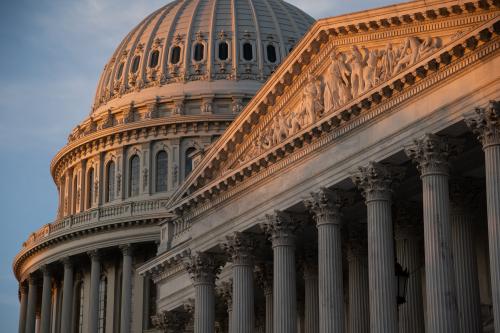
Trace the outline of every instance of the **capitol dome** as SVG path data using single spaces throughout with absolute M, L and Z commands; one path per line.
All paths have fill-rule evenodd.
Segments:
M 227 97 L 238 95 L 242 98 L 251 97 L 285 57 L 315 20 L 299 9 L 281 0 L 220 1 L 210 0 L 199 1 L 189 0 L 181 0 L 172 2 L 149 15 L 123 39 L 106 65 L 99 81 L 92 110 L 93 114 L 103 113 L 110 109 L 115 109 L 132 102 L 137 104 L 157 98 L 172 99 L 190 98 L 203 96 L 205 101 L 220 97 Z

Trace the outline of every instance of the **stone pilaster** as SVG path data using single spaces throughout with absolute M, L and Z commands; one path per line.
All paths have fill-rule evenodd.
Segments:
M 97 333 L 98 329 L 99 302 L 99 289 L 101 269 L 100 259 L 99 252 L 95 250 L 88 252 L 88 254 L 91 260 L 91 276 L 90 287 L 89 310 L 89 333 Z
M 226 307 L 228 322 L 227 324 L 228 332 L 233 332 L 233 300 L 232 302 L 233 296 L 233 284 L 231 279 L 230 281 L 228 281 L 222 282 L 218 289 L 218 292 Z
M 495 322 L 495 332 L 500 332 L 500 101 L 491 101 L 486 108 L 478 108 L 465 116 L 466 123 L 477 136 L 482 145 L 485 157 L 486 190 L 487 202 L 488 232 L 489 251 L 492 293 L 494 324 Z
M 253 251 L 255 247 L 255 242 L 252 236 L 248 234 L 244 234 L 237 232 L 232 235 L 227 237 L 226 243 L 222 243 L 222 247 L 229 256 L 232 263 L 233 291 L 233 319 L 232 324 L 234 333 L 253 333 L 255 328 L 254 298 L 253 275 Z
M 400 305 L 398 310 L 399 320 L 399 333 L 423 333 L 425 329 L 421 272 L 423 265 L 423 250 L 421 245 L 423 237 L 423 224 L 421 216 L 421 209 L 419 205 L 415 203 L 405 202 L 399 202 L 396 204 L 395 225 L 396 253 L 397 261 L 403 268 L 408 270 L 409 275 L 406 293 L 406 302 Z
M 256 266 L 256 280 L 259 286 L 262 290 L 264 294 L 265 300 L 265 333 L 273 333 L 273 267 L 272 263 L 262 263 Z
M 215 329 L 215 279 L 220 270 L 221 263 L 212 255 L 205 253 L 198 252 L 198 253 L 191 255 L 187 261 L 185 261 L 185 267 L 192 279 L 195 291 L 194 333 L 213 333 Z
M 451 333 L 458 332 L 458 314 L 456 297 L 455 274 L 452 252 L 448 186 L 449 172 L 449 158 L 458 151 L 455 144 L 448 140 L 433 134 L 427 134 L 423 138 L 415 140 L 413 144 L 405 147 L 406 154 L 417 163 L 417 167 L 421 174 L 423 193 L 423 211 L 426 279 L 427 328 L 425 332 L 434 333 Z
M 28 289 L 24 282 L 19 283 L 20 304 L 19 317 L 18 333 L 23 333 L 25 332 L 26 324 L 25 326 L 26 320 L 27 303 L 28 297 Z
M 131 323 L 131 312 L 132 280 L 132 245 L 124 245 L 119 248 L 122 252 L 122 283 L 121 304 L 120 327 L 120 333 L 130 333 Z
M 397 296 L 395 272 L 395 263 L 391 206 L 392 202 L 392 190 L 396 182 L 403 177 L 403 169 L 372 162 L 365 167 L 361 167 L 351 177 L 356 186 L 361 190 L 366 202 L 367 207 L 368 253 L 370 309 L 370 324 L 372 333 L 397 333 L 397 306 L 396 302 Z
M 37 295 L 37 281 L 36 277 L 32 274 L 28 279 L 28 301 L 27 305 L 26 324 L 25 333 L 35 333 L 36 327 L 36 317 Z
M 343 279 L 342 266 L 341 221 L 341 208 L 347 203 L 347 197 L 345 193 L 339 190 L 329 190 L 323 187 L 318 193 L 311 193 L 311 197 L 304 201 L 305 206 L 314 214 L 318 231 L 318 256 L 317 263 L 319 267 L 318 277 L 319 299 L 319 332 L 323 333 L 330 332 L 342 332 L 345 326 L 344 321 Z
M 290 214 L 276 210 L 273 215 L 266 215 L 266 221 L 263 225 L 265 232 L 269 235 L 272 242 L 274 263 L 273 268 L 273 333 L 288 333 L 297 331 L 297 304 L 296 281 L 296 267 L 295 258 L 296 238 L 295 234 L 297 227 L 297 222 Z
M 43 274 L 42 295 L 41 309 L 40 322 L 40 333 L 49 333 L 50 331 L 51 309 L 52 305 L 51 304 L 51 293 L 52 289 L 51 272 L 47 266 L 42 266 L 41 270 Z
M 481 313 L 481 307 L 479 289 L 479 283 L 475 241 L 476 219 L 473 212 L 480 194 L 480 186 L 476 180 L 468 178 L 453 178 L 450 183 L 450 218 L 452 234 L 452 244 L 457 292 L 457 301 L 460 325 L 460 332 L 465 333 L 477 333 L 482 332 Z
M 352 223 L 348 225 L 349 239 L 347 246 L 348 276 L 348 301 L 349 307 L 348 333 L 368 333 L 370 328 L 369 289 L 368 266 L 368 261 L 367 256 L 368 252 L 367 243 L 367 234 L 366 225 L 356 223 Z
M 73 288 L 74 280 L 73 263 L 69 257 L 65 257 L 62 261 L 64 266 L 63 289 L 63 295 L 61 315 L 61 332 L 71 332 L 72 309 L 73 307 Z

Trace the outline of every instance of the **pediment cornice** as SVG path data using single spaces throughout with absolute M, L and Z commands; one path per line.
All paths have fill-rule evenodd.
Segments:
M 170 205 L 174 210 L 183 211 L 190 210 L 216 197 L 227 196 L 231 189 L 250 177 L 254 177 L 265 169 L 270 172 L 269 168 L 299 149 L 303 149 L 332 130 L 345 131 L 367 112 L 395 102 L 401 103 L 403 98 L 412 98 L 405 92 L 413 86 L 420 84 L 431 76 L 436 76 L 447 67 L 471 53 L 476 52 L 498 34 L 498 23 L 493 27 L 498 17 L 498 8 L 491 2 L 460 4 L 456 1 L 434 1 L 430 2 L 415 2 L 318 21 L 290 55 L 218 141 L 179 190 L 173 196 Z M 277 125 L 270 128 L 271 120 L 278 121 L 280 113 L 301 98 L 299 93 L 306 85 L 309 76 L 320 77 L 332 63 L 327 60 L 332 53 L 345 53 L 351 45 L 366 46 L 367 51 L 380 50 L 390 42 L 400 47 L 413 38 L 419 40 L 420 45 L 440 40 L 432 49 L 393 75 L 388 75 L 383 81 L 374 83 L 373 87 L 347 99 L 343 105 L 332 106 L 330 110 L 320 112 L 320 116 L 306 124 L 298 124 L 292 135 L 284 135 L 274 141 L 270 140 L 262 151 L 249 153 L 252 145 L 262 137 L 263 130 L 281 128 Z

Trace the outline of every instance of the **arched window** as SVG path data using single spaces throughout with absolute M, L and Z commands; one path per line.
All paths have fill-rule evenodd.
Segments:
M 106 171 L 106 202 L 109 202 L 114 200 L 115 188 L 115 164 L 112 160 L 107 164 Z
M 73 179 L 72 197 L 72 213 L 76 213 L 76 210 L 78 198 L 78 177 L 76 174 Z
M 196 43 L 194 47 L 194 55 L 193 53 L 194 59 L 195 61 L 199 61 L 203 60 L 204 56 L 204 45 L 201 43 Z
M 81 333 L 83 332 L 83 321 L 84 299 L 84 286 L 83 281 L 81 281 L 77 283 L 75 306 L 74 308 L 76 311 L 76 313 L 73 318 L 74 318 L 75 322 L 74 323 L 74 332 Z
M 253 60 L 253 49 L 252 44 L 251 44 L 247 42 L 243 44 L 243 56 L 244 60 L 249 61 Z
M 167 182 L 168 174 L 168 156 L 166 152 L 162 150 L 156 155 L 156 180 L 155 178 L 156 186 L 156 192 L 164 192 L 168 190 L 168 180 Z
M 271 44 L 268 44 L 266 48 L 267 54 L 267 58 L 269 62 L 274 63 L 275 63 L 277 59 L 277 55 L 275 46 Z
M 174 48 L 173 46 L 171 53 L 170 62 L 171 64 L 175 64 L 179 63 L 180 59 L 181 49 L 179 46 L 175 46 Z
M 93 189 L 94 179 L 94 169 L 92 168 L 90 168 L 87 175 L 87 196 L 86 201 L 87 209 L 91 208 L 93 203 L 94 187 Z
M 105 333 L 106 323 L 106 309 L 107 287 L 107 278 L 103 275 L 100 280 L 99 287 L 99 299 L 98 320 L 98 333 Z
M 191 172 L 192 172 L 193 168 L 193 160 L 191 155 L 196 151 L 196 149 L 192 147 L 186 150 L 185 157 L 185 177 L 186 179 Z
M 132 197 L 139 195 L 140 181 L 140 159 L 138 155 L 134 155 L 130 160 L 129 173 L 129 196 Z
M 140 62 L 140 58 L 142 58 L 138 55 L 134 57 L 132 64 L 131 71 L 132 73 L 136 73 L 138 70 Z
M 228 58 L 229 50 L 228 43 L 226 42 L 220 42 L 218 46 L 218 58 L 221 60 L 227 60 Z
M 159 52 L 160 51 L 156 50 L 151 53 L 149 67 L 153 68 L 157 66 L 159 61 Z
M 116 73 L 116 78 L 118 81 L 121 77 L 123 72 L 124 65 L 123 61 L 122 64 L 121 62 Z

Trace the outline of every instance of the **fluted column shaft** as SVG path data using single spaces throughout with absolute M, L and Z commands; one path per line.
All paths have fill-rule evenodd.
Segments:
M 74 281 L 73 272 L 73 266 L 68 257 L 63 260 L 64 267 L 63 288 L 63 295 L 61 315 L 61 332 L 71 332 L 72 309 L 73 307 L 73 285 Z
M 405 149 L 408 156 L 418 163 L 417 166 L 421 174 L 423 193 L 423 211 L 426 279 L 426 296 L 427 326 L 426 333 L 453 333 L 458 332 L 458 313 L 456 297 L 455 274 L 452 252 L 449 201 L 449 187 L 448 162 L 450 155 L 455 154 L 456 146 L 444 138 L 429 134 L 416 141 Z
M 97 333 L 98 329 L 99 317 L 99 287 L 100 283 L 101 267 L 99 255 L 97 251 L 92 251 L 88 253 L 90 257 L 91 261 L 91 275 L 90 288 L 89 311 L 89 333 Z
M 43 274 L 42 299 L 41 309 L 40 324 L 40 333 L 49 333 L 51 324 L 51 306 L 52 308 L 51 301 L 52 296 L 51 293 L 51 273 L 47 267 L 43 267 L 42 270 Z
M 120 333 L 130 333 L 131 319 L 131 310 L 132 268 L 132 249 L 130 245 L 126 245 L 121 248 L 123 256 L 122 273 L 122 287 L 121 304 L 120 327 Z
M 305 302 L 304 306 L 305 316 L 304 320 L 305 324 L 305 333 L 319 333 L 319 300 L 318 277 L 318 269 L 314 265 L 310 265 L 313 267 L 306 267 L 304 272 L 305 294 Z
M 25 332 L 26 324 L 25 326 L 26 321 L 27 303 L 28 298 L 27 291 L 28 293 L 26 286 L 25 286 L 21 284 L 20 287 L 20 301 L 19 320 L 18 331 L 19 333 L 23 333 Z
M 348 286 L 349 304 L 349 333 L 367 333 L 370 331 L 369 312 L 369 288 L 367 255 L 366 251 L 358 251 L 351 248 L 350 247 L 348 257 L 348 270 L 349 282 Z
M 273 296 L 272 289 L 265 292 L 265 308 L 266 306 L 265 313 L 265 333 L 273 333 Z
M 500 333 L 500 120 L 500 101 L 491 101 L 486 108 L 477 108 L 468 114 L 464 115 L 467 124 L 471 130 L 475 133 L 482 144 L 485 157 L 485 165 L 487 208 L 489 253 L 493 310 L 495 333 Z
M 475 220 L 473 216 L 464 210 L 454 206 L 451 213 L 452 240 L 457 292 L 457 301 L 460 325 L 460 332 L 465 333 L 478 333 L 482 332 L 481 314 L 479 290 L 479 284 L 474 233 Z
M 37 294 L 37 288 L 36 279 L 32 276 L 29 277 L 27 310 L 26 319 L 26 324 L 25 333 L 35 333 L 36 325 L 36 316 Z

